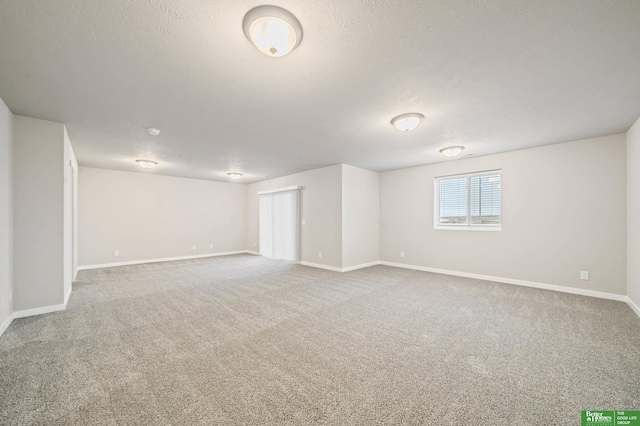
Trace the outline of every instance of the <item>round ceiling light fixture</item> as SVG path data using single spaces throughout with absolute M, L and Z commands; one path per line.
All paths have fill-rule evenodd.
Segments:
M 156 166 L 158 163 L 154 161 L 149 160 L 145 160 L 139 159 L 141 160 L 136 160 L 139 166 L 145 169 L 150 169 Z
M 227 173 L 228 177 L 232 179 L 236 180 L 240 179 L 243 175 L 240 173 L 234 172 L 230 172 L 232 173 Z
M 424 119 L 424 115 L 419 113 L 405 113 L 407 114 L 402 114 L 395 117 L 391 120 L 391 124 L 398 130 L 403 132 L 407 132 L 416 129 Z
M 259 51 L 268 56 L 275 57 L 280 57 L 288 54 L 299 45 L 302 39 L 302 28 L 300 23 L 296 17 L 285 9 L 276 6 L 268 5 L 263 5 L 251 9 L 245 16 L 243 20 L 243 29 L 246 36 L 256 47 Z
M 452 158 L 457 156 L 461 154 L 465 147 L 463 146 L 450 146 L 452 147 L 447 147 L 440 150 L 440 153 L 444 156 L 448 158 Z
M 160 134 L 160 130 L 155 128 L 148 128 L 147 130 L 150 135 L 154 136 L 158 136 Z

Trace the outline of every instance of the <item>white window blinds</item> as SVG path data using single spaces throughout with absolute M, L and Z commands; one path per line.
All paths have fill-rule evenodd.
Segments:
M 501 174 L 497 173 L 470 177 L 470 202 L 470 216 L 472 225 L 496 225 L 500 224 L 501 207 L 501 193 L 500 189 L 501 183 Z
M 468 193 L 469 183 L 467 178 L 456 178 L 452 179 L 444 179 L 440 180 L 440 224 L 466 224 L 468 217 L 467 211 L 468 205 Z
M 259 195 L 260 207 L 259 215 L 260 219 L 259 224 L 260 228 L 259 232 L 260 236 L 260 254 L 264 256 L 279 259 L 294 261 L 298 260 L 299 231 L 298 220 L 298 190 L 287 190 L 287 191 L 268 193 Z
M 501 170 L 491 171 L 436 178 L 435 184 L 436 200 L 435 219 L 434 224 L 436 228 L 456 227 L 465 228 L 478 227 L 499 228 L 501 223 Z

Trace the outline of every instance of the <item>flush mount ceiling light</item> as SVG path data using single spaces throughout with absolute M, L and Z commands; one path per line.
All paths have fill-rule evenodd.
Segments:
M 286 10 L 276 6 L 264 5 L 251 9 L 245 16 L 243 20 L 243 29 L 246 36 L 263 54 L 273 57 L 280 57 L 288 54 L 300 44 L 302 37 L 302 28 L 297 18 L 292 14 Z
M 155 128 L 148 128 L 147 130 L 150 135 L 155 136 L 159 135 L 160 134 L 160 130 Z
M 423 120 L 425 115 L 418 113 L 406 113 L 395 117 L 391 120 L 391 124 L 399 131 L 407 132 L 413 130 L 418 127 Z
M 447 147 L 440 150 L 440 153 L 444 156 L 448 158 L 452 158 L 457 156 L 461 154 L 464 149 L 464 146 L 453 146 L 451 147 Z
M 231 173 L 227 173 L 227 174 L 230 178 L 235 180 L 240 179 L 243 175 L 240 173 L 233 172 Z
M 154 161 L 148 160 L 136 160 L 139 166 L 145 169 L 150 169 L 156 166 L 158 163 Z

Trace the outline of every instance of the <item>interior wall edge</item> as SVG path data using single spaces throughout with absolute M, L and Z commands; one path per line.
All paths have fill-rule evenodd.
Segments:
M 627 171 L 626 214 L 627 231 L 626 238 L 626 260 L 627 280 L 626 285 L 627 295 L 638 313 L 638 305 L 640 305 L 640 262 L 637 261 L 640 256 L 640 223 L 637 221 L 640 216 L 640 119 L 639 117 L 626 133 L 626 173 Z

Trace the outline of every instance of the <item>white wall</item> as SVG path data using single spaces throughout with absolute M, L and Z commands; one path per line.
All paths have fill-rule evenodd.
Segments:
M 64 286 L 65 302 L 71 294 L 72 287 L 72 283 L 75 277 L 77 261 L 77 201 L 77 176 L 78 164 L 71 145 L 67 132 L 65 127 L 64 132 L 63 159 L 63 188 L 64 198 L 63 202 L 64 228 L 63 258 L 64 272 Z
M 301 219 L 305 220 L 305 225 L 301 227 L 301 261 L 339 268 L 342 268 L 342 197 L 341 193 L 342 165 L 338 164 L 331 166 L 247 185 L 247 235 L 246 248 L 253 251 L 259 251 L 259 203 L 258 192 L 296 185 L 304 186 L 300 192 L 301 202 Z M 317 255 L 322 252 L 322 259 Z
M 627 294 L 634 304 L 640 308 L 640 118 L 636 122 L 626 134 L 627 152 L 627 286 Z
M 149 174 L 80 167 L 78 192 L 79 236 L 79 266 L 87 266 L 123 262 L 240 251 L 245 249 L 246 189 L 245 185 Z M 120 255 L 114 258 L 114 250 L 119 250 Z
M 14 140 L 13 158 L 14 162 L 14 198 L 13 215 L 14 233 L 13 237 L 14 263 L 14 310 L 19 311 L 64 304 L 63 254 L 64 216 L 63 204 L 64 196 L 64 128 L 63 124 L 16 115 L 13 122 Z
M 585 289 L 624 295 L 626 290 L 626 169 L 624 134 L 602 137 L 482 157 L 442 162 L 437 164 L 381 173 L 381 258 L 385 261 L 470 273 Z M 438 176 L 502 168 L 502 232 L 433 230 L 434 200 L 434 178 Z M 590 281 L 581 281 L 578 274 L 582 269 L 591 272 Z M 398 256 L 401 250 L 407 255 L 403 260 Z
M 10 295 L 12 288 L 13 250 L 12 245 L 12 219 L 13 213 L 12 192 L 12 173 L 13 115 L 0 98 L 0 335 L 10 322 L 13 310 Z
M 377 261 L 380 259 L 380 237 L 379 233 L 380 225 L 379 217 L 380 207 L 380 177 L 379 173 L 343 164 L 342 169 L 342 267 L 345 268 Z

